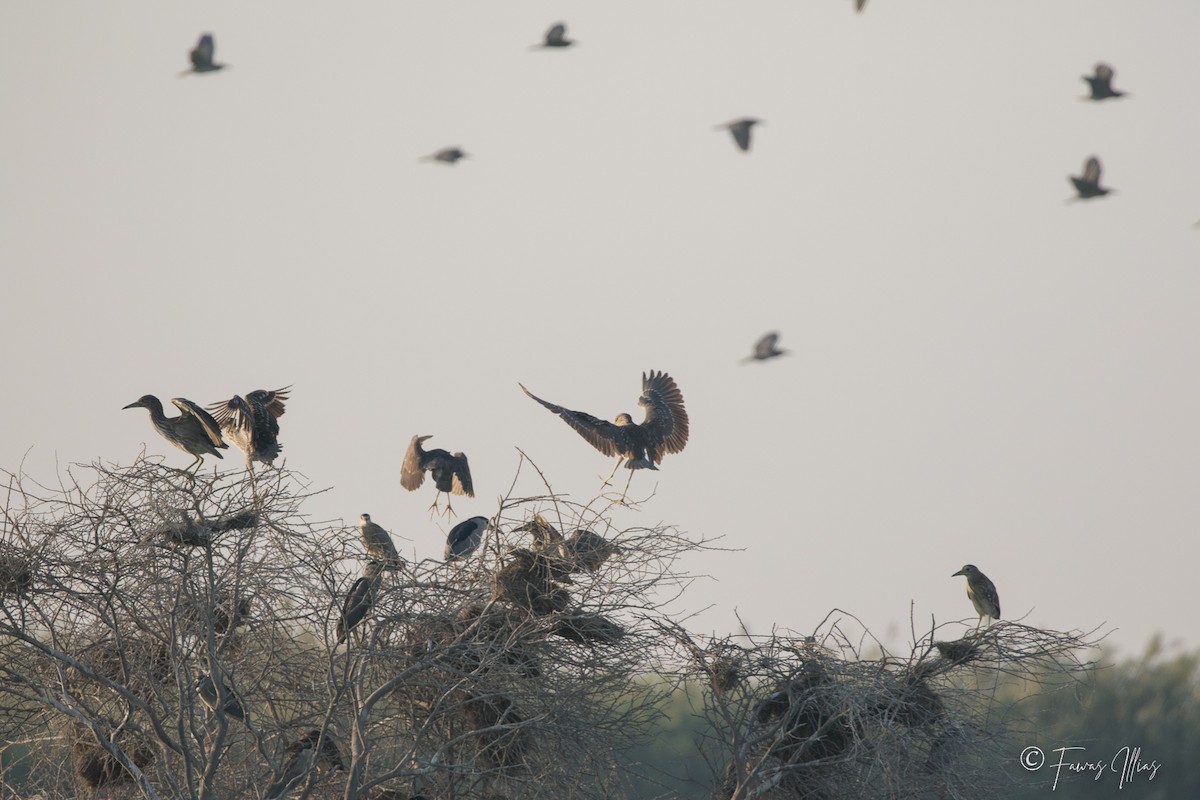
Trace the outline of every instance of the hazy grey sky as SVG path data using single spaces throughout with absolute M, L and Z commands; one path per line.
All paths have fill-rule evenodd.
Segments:
M 682 601 L 700 632 L 733 630 L 735 609 L 759 633 L 774 624 L 809 631 L 836 605 L 898 643 L 908 636 L 910 602 L 918 624 L 974 616 L 955 570 L 973 561 L 997 583 L 1005 616 L 1060 629 L 1114 626 L 1116 644 L 1137 649 L 1155 630 L 1193 647 L 1200 474 L 1200 314 L 1200 155 L 1195 93 L 1200 3 L 874 0 L 857 16 L 850 0 L 792 2 L 420 3 L 108 2 L 6 3 L 0 13 L 0 255 L 7 382 L 0 396 L 0 465 L 53 485 L 70 462 L 130 462 L 143 447 L 182 468 L 189 458 L 154 434 L 143 410 L 120 410 L 143 393 L 211 402 L 254 389 L 295 385 L 281 434 L 287 466 L 329 490 L 308 507 L 314 518 L 354 521 L 366 510 L 420 557 L 440 555 L 447 523 L 428 518 L 432 489 L 409 495 L 397 483 L 403 448 L 414 433 L 470 455 L 478 498 L 455 503 L 461 517 L 492 514 L 524 448 L 562 493 L 590 499 L 612 463 L 518 390 L 517 380 L 550 401 L 605 417 L 634 411 L 643 370 L 664 369 L 678 380 L 693 421 L 689 447 L 633 483 L 658 495 L 620 524 L 668 523 L 742 551 L 697 557 L 683 567 L 708 575 Z M 1095 153 L 1116 196 L 1073 204 L 1068 179 Z M 1131 98 L 1092 105 L 1079 77 L 1106 60 Z M 225 72 L 178 79 L 197 36 L 212 31 Z M 760 333 L 776 328 L 793 355 L 764 364 L 738 365 Z M 764 119 L 748 155 L 712 126 L 745 114 Z M 580 46 L 564 51 L 529 50 L 561 18 Z M 473 155 L 453 168 L 417 159 L 450 144 Z

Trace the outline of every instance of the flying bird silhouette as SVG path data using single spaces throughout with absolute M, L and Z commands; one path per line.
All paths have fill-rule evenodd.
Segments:
M 1112 80 L 1115 74 L 1114 70 L 1106 63 L 1100 62 L 1095 65 L 1093 76 L 1081 76 L 1082 80 L 1088 83 L 1090 90 L 1090 100 L 1097 101 L 1125 96 L 1126 92 L 1114 89 L 1112 85 Z
M 420 161 L 431 162 L 441 162 L 446 164 L 453 165 L 461 159 L 469 157 L 468 153 L 456 146 L 443 148 L 429 155 L 421 157 Z
M 424 482 L 426 472 L 431 473 L 438 493 L 431 508 L 431 512 L 438 510 L 439 494 L 447 493 L 447 515 L 453 513 L 450 503 L 449 494 L 464 495 L 474 497 L 473 485 L 467 458 L 462 452 L 450 453 L 443 449 L 424 450 L 421 444 L 432 435 L 413 436 L 406 453 L 402 467 L 400 480 L 402 487 L 409 491 L 417 490 Z
M 168 418 L 164 415 L 162 403 L 157 397 L 147 394 L 122 408 L 126 409 L 140 407 L 147 409 L 153 426 L 166 440 L 195 458 L 183 472 L 189 472 L 194 465 L 196 473 L 203 462 L 204 454 L 224 458 L 218 449 L 229 449 L 222 438 L 219 424 L 209 413 L 192 401 L 182 398 L 174 398 L 170 401 L 182 412 L 180 416 Z
M 201 35 L 196 46 L 188 53 L 192 64 L 191 68 L 180 73 L 180 77 L 195 73 L 199 74 L 218 71 L 228 66 L 214 61 L 215 44 L 214 37 L 209 32 Z
M 481 516 L 475 516 L 455 525 L 448 534 L 444 554 L 444 561 L 451 562 L 466 558 L 478 548 L 488 527 L 488 518 Z
M 755 124 L 762 124 L 762 120 L 750 117 L 733 120 L 714 127 L 718 130 L 729 130 L 738 148 L 744 152 L 748 152 L 751 145 L 751 130 Z
M 780 335 L 776 332 L 771 332 L 764 335 L 755 343 L 753 354 L 743 359 L 743 363 L 757 360 L 761 361 L 786 354 L 790 351 L 777 348 Z
M 543 42 L 534 46 L 530 49 L 561 48 L 565 48 L 577 43 L 573 40 L 566 38 L 566 27 L 564 23 L 556 23 L 549 28 L 545 33 Z
M 291 386 L 276 390 L 255 390 L 243 397 L 235 395 L 228 401 L 210 404 L 209 407 L 225 436 L 245 454 L 246 469 L 252 472 L 254 460 L 271 467 L 282 450 L 282 445 L 278 442 L 279 426 L 277 419 L 285 413 L 285 404 Z
M 1092 156 L 1086 160 L 1082 176 L 1068 176 L 1076 190 L 1079 197 L 1071 199 L 1088 199 L 1105 196 L 1111 192 L 1109 188 L 1100 186 L 1101 172 L 1101 165 L 1098 157 Z
M 623 463 L 630 471 L 630 482 L 634 469 L 655 469 L 666 454 L 681 452 L 686 444 L 689 430 L 689 422 L 682 395 L 674 380 L 666 372 L 643 373 L 641 395 L 637 403 L 645 409 L 645 418 L 641 424 L 634 423 L 629 413 L 620 413 L 612 424 L 584 412 L 570 410 L 541 399 L 519 383 L 520 388 L 531 398 L 560 417 L 596 449 L 605 455 L 619 457 L 607 482 Z

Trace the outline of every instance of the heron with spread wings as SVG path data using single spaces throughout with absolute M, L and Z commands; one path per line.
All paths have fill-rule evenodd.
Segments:
M 276 391 L 255 390 L 242 397 L 236 395 L 226 402 L 212 403 L 209 407 L 225 436 L 245 454 L 247 471 L 252 471 L 252 461 L 259 461 L 271 467 L 283 448 L 278 441 L 279 428 L 278 419 L 285 411 L 285 403 L 288 399 L 289 386 Z
M 218 422 L 195 402 L 182 398 L 172 398 L 171 402 L 182 412 L 180 416 L 169 418 L 165 416 L 162 403 L 156 396 L 148 394 L 122 408 L 144 407 L 148 410 L 152 425 L 165 439 L 195 458 L 183 472 L 189 472 L 194 465 L 196 473 L 203 462 L 203 455 L 213 455 L 218 458 L 224 458 L 218 449 L 228 449 L 228 444 L 223 440 Z
M 622 463 L 631 471 L 625 489 L 626 493 L 635 469 L 656 469 L 666 454 L 682 452 L 688 439 L 689 421 L 682 394 L 673 378 L 663 371 L 643 373 L 641 396 L 637 403 L 645 409 L 645 417 L 642 423 L 635 423 L 628 413 L 619 413 L 611 423 L 583 412 L 567 409 L 539 398 L 522 385 L 518 384 L 529 397 L 560 417 L 590 444 L 604 455 L 618 457 L 618 461 L 605 482 L 606 486 Z
M 786 354 L 790 351 L 782 349 L 777 346 L 780 336 L 777 332 L 769 332 L 761 337 L 754 345 L 754 352 L 749 356 L 741 360 L 744 363 L 757 360 L 761 361 Z
M 546 31 L 543 42 L 534 46 L 530 49 L 559 48 L 565 48 L 575 44 L 574 40 L 566 38 L 566 28 L 565 24 L 560 22 L 553 25 Z
M 1112 98 L 1113 99 L 1125 96 L 1126 92 L 1112 88 L 1112 81 L 1115 73 L 1112 67 L 1106 63 L 1100 62 L 1095 65 L 1093 76 L 1084 75 L 1081 79 L 1088 83 L 1090 91 L 1090 100 L 1099 101 Z
M 1098 157 L 1092 156 L 1086 160 L 1082 176 L 1068 176 L 1076 190 L 1078 197 L 1072 199 L 1090 199 L 1107 195 L 1113 190 L 1109 188 L 1100 186 L 1100 182 L 1102 170 Z
M 431 512 L 438 510 L 440 493 L 447 494 L 447 515 L 453 514 L 448 495 L 453 494 L 474 497 L 473 484 L 467 458 L 462 452 L 451 453 L 441 449 L 425 450 L 422 445 L 432 435 L 419 435 L 413 437 L 406 452 L 402 467 L 400 480 L 402 487 L 409 491 L 415 491 L 423 484 L 426 471 L 431 474 L 438 492 L 430 508 Z
M 195 73 L 200 74 L 222 70 L 226 65 L 214 61 L 215 45 L 214 37 L 209 32 L 201 35 L 196 45 L 189 53 L 189 57 L 192 64 L 191 68 L 180 73 L 180 77 Z
M 751 132 L 754 125 L 761 124 L 762 120 L 751 117 L 745 117 L 715 126 L 715 130 L 728 130 L 732 136 L 738 148 L 744 152 L 748 152 L 751 145 Z

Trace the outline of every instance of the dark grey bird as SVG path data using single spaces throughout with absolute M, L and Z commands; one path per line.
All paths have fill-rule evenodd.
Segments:
M 714 127 L 718 130 L 729 130 L 736 144 L 741 151 L 748 152 L 751 145 L 751 131 L 754 125 L 762 124 L 762 120 L 750 117 L 733 120 Z
M 189 55 L 192 65 L 190 69 L 180 73 L 181 77 L 193 73 L 199 74 L 218 71 L 226 67 L 226 65 L 214 61 L 215 45 L 214 37 L 209 32 L 201 35 L 195 47 L 190 51 Z
M 184 471 L 189 471 L 194 465 L 197 472 L 203 462 L 204 454 L 224 458 L 218 449 L 229 449 L 221 435 L 219 424 L 210 414 L 192 401 L 182 398 L 174 398 L 170 401 L 182 412 L 180 416 L 169 418 L 164 415 L 163 407 L 158 398 L 152 395 L 144 395 L 136 401 L 127 405 L 124 409 L 138 407 L 147 408 L 153 426 L 166 440 L 195 457 Z
M 218 708 L 218 685 L 208 673 L 202 673 L 195 683 L 194 687 L 198 695 L 209 709 L 215 712 Z M 220 693 L 223 698 L 221 705 L 225 714 L 243 722 L 247 722 L 245 709 L 238 695 L 222 682 L 219 683 Z
M 1112 88 L 1112 80 L 1115 74 L 1114 70 L 1106 63 L 1100 62 L 1095 65 L 1094 75 L 1090 76 L 1085 75 L 1080 78 L 1089 84 L 1090 94 L 1089 99 L 1097 101 L 1125 96 L 1125 92 Z
M 427 162 L 440 162 L 453 165 L 460 160 L 470 156 L 460 146 L 443 148 L 427 156 L 424 156 L 419 160 Z
M 1082 176 L 1068 176 L 1076 190 L 1079 197 L 1074 199 L 1088 199 L 1105 196 L 1110 193 L 1111 189 L 1100 186 L 1101 172 L 1101 165 L 1098 157 L 1092 156 L 1086 160 Z
M 359 517 L 359 528 L 361 541 L 369 557 L 389 569 L 397 569 L 405 565 L 405 561 L 399 554 L 389 533 L 379 525 L 373 522 L 369 514 L 365 513 Z
M 266 790 L 265 800 L 280 800 L 288 794 L 301 786 L 304 780 L 314 769 L 320 774 L 346 769 L 339 747 L 328 732 L 323 735 L 320 730 L 314 729 L 305 733 L 294 743 L 288 746 L 285 752 L 286 760 L 279 778 Z
M 545 33 L 543 42 L 535 46 L 531 49 L 558 48 L 565 48 L 577 43 L 573 40 L 566 38 L 566 27 L 564 23 L 556 23 L 549 28 Z
M 977 628 L 983 623 L 983 619 L 987 616 L 989 627 L 993 620 L 998 620 L 1001 616 L 998 594 L 994 583 L 974 565 L 968 564 L 951 576 L 965 576 L 967 583 L 967 595 L 979 616 Z
M 245 454 L 247 470 L 252 471 L 252 464 L 255 460 L 271 467 L 283 448 L 278 439 L 279 429 L 278 418 L 285 413 L 285 403 L 289 397 L 290 386 L 277 390 L 255 390 L 242 397 L 236 395 L 226 402 L 210 404 L 209 407 L 225 436 Z
M 488 527 L 488 518 L 481 516 L 475 516 L 459 523 L 452 528 L 448 535 L 444 553 L 444 561 L 451 562 L 466 558 L 478 548 Z
M 450 453 L 443 449 L 424 450 L 422 444 L 432 436 L 413 436 L 405 455 L 400 480 L 402 487 L 413 492 L 423 484 L 426 472 L 431 473 L 438 493 L 430 508 L 432 512 L 438 509 L 439 495 L 443 493 L 447 494 L 447 515 L 453 513 L 448 495 L 453 494 L 474 497 L 473 485 L 467 458 L 462 452 Z
M 855 9 L 857 13 L 861 13 L 864 9 L 867 2 L 867 0 L 855 0 Z
M 776 347 L 780 338 L 778 332 L 771 332 L 764 335 L 755 343 L 752 355 L 742 359 L 743 363 L 751 361 L 763 361 L 775 357 L 787 354 L 789 351 Z
M 584 412 L 570 410 L 548 402 L 532 394 L 522 384 L 518 384 L 527 395 L 561 418 L 595 448 L 605 455 L 619 457 L 609 479 L 623 463 L 630 470 L 643 469 L 655 470 L 665 455 L 683 451 L 688 438 L 689 422 L 682 394 L 674 380 L 664 372 L 643 373 L 641 395 L 637 403 L 645 409 L 645 418 L 641 424 L 634 423 L 628 413 L 618 414 L 612 424 Z
M 384 567 L 379 561 L 370 561 L 364 569 L 364 575 L 356 580 L 344 600 L 337 630 L 337 645 L 345 642 L 350 632 L 366 618 L 373 607 L 381 580 L 380 577 Z

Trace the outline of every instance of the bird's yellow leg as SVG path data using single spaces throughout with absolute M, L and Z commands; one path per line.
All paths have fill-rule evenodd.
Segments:
M 616 462 L 612 470 L 607 478 L 605 478 L 602 485 L 607 486 L 611 485 L 610 482 L 613 477 L 614 477 L 616 470 L 620 467 L 623 462 L 623 458 L 619 457 Z

